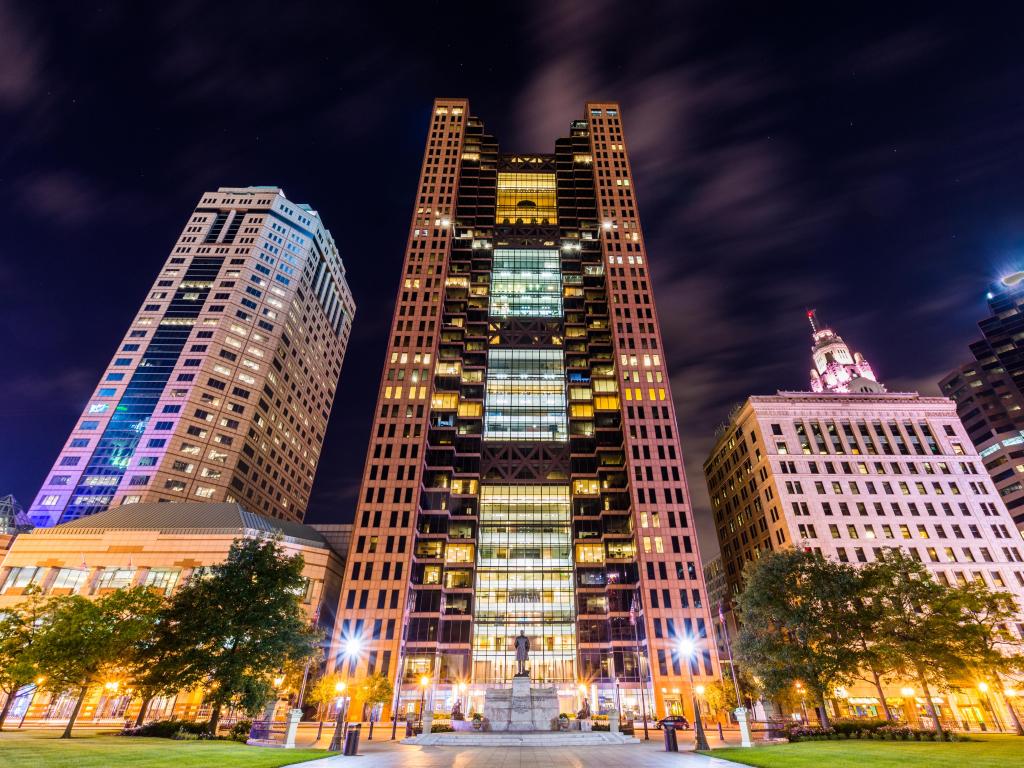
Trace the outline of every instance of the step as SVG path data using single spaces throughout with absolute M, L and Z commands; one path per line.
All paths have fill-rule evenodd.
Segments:
M 628 744 L 638 744 L 639 740 L 619 733 L 603 732 L 535 731 L 531 732 L 455 732 L 433 733 L 405 739 L 401 743 L 425 746 L 453 746 L 457 747 L 478 746 L 495 746 L 499 747 L 532 746 L 554 747 L 559 746 L 602 746 Z

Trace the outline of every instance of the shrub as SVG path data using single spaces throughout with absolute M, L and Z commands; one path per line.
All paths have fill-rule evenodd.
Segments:
M 836 733 L 833 728 L 829 727 L 814 726 L 797 723 L 787 725 L 784 729 L 784 734 L 790 742 L 797 742 L 803 740 L 819 740 L 832 738 L 836 738 Z
M 912 734 L 912 730 L 909 726 L 889 724 L 881 726 L 875 730 L 876 735 L 887 740 L 907 740 Z
M 834 720 L 830 723 L 836 732 L 848 738 L 862 738 L 862 733 L 867 734 L 873 733 L 879 728 L 890 724 L 883 720 L 867 719 L 857 719 L 847 718 Z
M 231 728 L 228 733 L 228 739 L 246 744 L 251 730 L 252 722 L 248 720 L 238 720 Z
M 440 733 L 453 732 L 453 728 L 451 725 L 439 723 L 433 723 L 431 726 L 431 733 Z
M 171 719 L 150 722 L 138 727 L 127 727 L 120 734 L 125 736 L 169 738 L 174 738 L 181 732 L 197 736 L 201 735 L 210 736 L 209 722 L 199 722 L 176 720 Z

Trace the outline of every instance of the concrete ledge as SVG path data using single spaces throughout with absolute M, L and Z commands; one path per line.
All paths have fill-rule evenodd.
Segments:
M 638 744 L 639 740 L 619 733 L 603 732 L 542 731 L 530 732 L 450 732 L 426 734 L 402 740 L 403 744 L 426 746 L 450 746 L 454 747 L 487 746 L 507 747 L 530 746 L 555 747 L 560 746 L 597 746 L 631 744 Z

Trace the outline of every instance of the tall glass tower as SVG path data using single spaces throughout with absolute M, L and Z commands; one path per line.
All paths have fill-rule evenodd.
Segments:
M 563 711 L 577 708 L 585 695 L 594 707 L 660 715 L 689 708 L 687 673 L 678 652 L 680 638 L 693 637 L 702 651 L 691 662 L 697 681 L 716 674 L 717 663 L 705 639 L 710 623 L 669 383 L 618 105 L 593 102 L 549 154 L 505 154 L 462 99 L 440 99 L 434 104 L 355 522 L 334 663 L 348 674 L 382 673 L 397 681 L 399 711 L 418 707 L 426 679 L 436 709 L 462 700 L 463 711 L 480 711 L 485 687 L 508 684 L 515 671 L 514 636 L 524 631 L 531 641 L 531 679 L 558 686 Z
M 32 524 L 47 526 L 93 514 L 114 505 L 154 501 L 236 501 L 250 510 L 284 519 L 301 520 L 307 504 L 356 308 L 335 243 L 314 209 L 291 201 L 277 187 L 244 187 L 205 192 L 189 219 L 30 508 Z

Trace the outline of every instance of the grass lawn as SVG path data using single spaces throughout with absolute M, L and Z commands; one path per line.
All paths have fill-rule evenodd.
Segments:
M 717 749 L 707 754 L 759 768 L 921 768 L 1005 768 L 1016 765 L 1024 765 L 1024 737 L 993 735 L 978 736 L 969 742 L 898 742 L 865 740 L 815 741 L 761 746 L 750 749 L 734 748 Z
M 113 735 L 109 732 L 80 731 L 70 740 L 59 740 L 60 731 L 34 731 L 0 732 L 0 768 L 104 768 L 122 766 L 137 768 L 231 768 L 236 766 L 250 768 L 273 768 L 327 756 L 324 750 L 296 749 L 290 750 L 254 747 L 227 741 L 179 741 L 157 738 L 130 738 Z

